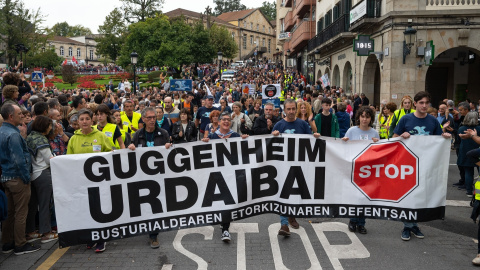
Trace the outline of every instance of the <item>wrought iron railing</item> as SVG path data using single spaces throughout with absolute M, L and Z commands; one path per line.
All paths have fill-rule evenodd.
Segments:
M 314 37 L 308 41 L 308 51 L 312 51 L 313 50 L 327 41 L 336 36 L 344 32 L 348 32 L 349 26 L 349 16 L 348 14 L 344 14 L 327 27 Z

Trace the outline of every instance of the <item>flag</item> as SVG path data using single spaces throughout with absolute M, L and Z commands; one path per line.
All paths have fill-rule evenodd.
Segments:
M 78 62 L 73 55 L 72 59 L 72 63 L 73 61 L 74 63 L 78 64 Z
M 207 95 L 212 95 L 212 93 L 211 93 L 209 88 L 207 84 L 205 82 L 205 86 L 207 90 Z
M 66 65 L 67 63 L 67 59 L 65 59 L 62 64 L 62 65 Z

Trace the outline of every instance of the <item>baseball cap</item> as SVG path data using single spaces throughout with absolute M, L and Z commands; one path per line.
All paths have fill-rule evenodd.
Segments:
M 208 95 L 207 94 L 206 99 L 214 99 L 212 95 Z

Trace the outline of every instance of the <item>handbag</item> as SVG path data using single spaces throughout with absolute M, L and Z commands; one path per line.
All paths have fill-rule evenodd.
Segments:
M 246 126 L 246 121 L 245 117 L 247 116 L 244 113 L 243 117 L 245 120 L 243 123 L 241 123 L 240 128 L 240 132 L 241 130 L 242 134 L 252 135 L 253 133 L 251 129 Z

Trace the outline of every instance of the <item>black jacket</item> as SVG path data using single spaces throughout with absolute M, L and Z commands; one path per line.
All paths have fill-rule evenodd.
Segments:
M 157 125 L 155 125 L 154 136 L 154 146 L 164 146 L 165 144 L 170 142 L 170 138 L 168 132 Z M 134 133 L 132 140 L 132 143 L 137 147 L 141 146 L 143 147 L 147 147 L 147 142 L 145 132 L 145 128 L 143 128 Z
M 272 126 L 270 130 L 267 125 L 267 120 L 265 117 L 265 115 L 262 115 L 257 118 L 256 119 L 253 125 L 253 131 L 254 135 L 260 135 L 267 134 L 271 134 L 273 127 L 279 120 L 279 118 L 272 117 Z
M 195 127 L 195 123 L 192 121 L 188 121 L 186 129 L 183 132 L 184 133 L 182 137 L 179 136 L 180 131 L 182 131 L 183 127 L 181 121 L 177 121 L 172 127 L 172 139 L 174 143 L 180 143 L 196 141 L 197 139 L 197 128 Z

